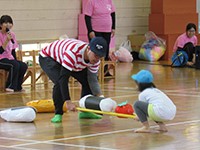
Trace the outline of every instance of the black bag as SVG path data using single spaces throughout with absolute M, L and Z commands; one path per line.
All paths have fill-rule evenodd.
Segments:
M 196 69 L 200 69 L 200 46 L 196 46 L 195 49 L 195 67 Z
M 133 58 L 133 60 L 140 60 L 139 56 L 139 52 L 133 51 L 132 50 L 131 54 Z

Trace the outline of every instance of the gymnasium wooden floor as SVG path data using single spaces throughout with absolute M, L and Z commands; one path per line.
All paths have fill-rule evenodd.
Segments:
M 128 100 L 131 104 L 137 99 L 138 93 L 135 84 L 130 77 L 132 74 L 137 72 L 141 69 L 147 69 L 151 70 L 155 77 L 155 85 L 169 95 L 176 105 L 177 107 L 177 114 L 174 120 L 166 123 L 169 131 L 166 133 L 134 133 L 135 129 L 142 126 L 139 122 L 129 119 L 106 116 L 101 120 L 78 119 L 78 113 L 70 112 L 64 114 L 64 118 L 62 123 L 51 123 L 50 120 L 54 113 L 38 113 L 34 123 L 12 123 L 6 122 L 0 119 L 0 150 L 7 150 L 17 149 L 24 150 L 97 150 L 177 150 L 199 150 L 200 148 L 200 70 L 196 70 L 192 68 L 172 68 L 160 65 L 161 64 L 150 64 L 139 62 L 132 63 L 119 63 L 117 66 L 117 80 L 106 80 L 104 85 L 102 87 L 105 97 L 110 97 L 118 103 Z M 30 90 L 29 86 L 23 86 L 27 88 L 26 92 L 10 94 L 6 93 L 0 93 L 0 109 L 24 105 L 29 101 L 39 99 L 47 99 L 51 98 L 52 87 L 45 89 L 39 84 L 34 92 Z M 78 103 L 80 92 L 80 86 L 71 87 L 72 99 Z M 150 120 L 151 128 L 157 128 L 156 124 Z

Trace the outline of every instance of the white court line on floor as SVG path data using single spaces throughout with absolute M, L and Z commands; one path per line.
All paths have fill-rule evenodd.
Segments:
M 58 144 L 64 146 L 70 146 L 75 147 L 73 146 L 79 147 L 79 146 L 83 148 L 88 147 L 89 149 L 90 145 L 89 147 L 84 145 L 77 145 L 69 144 L 57 143 L 55 142 L 62 141 L 73 140 L 77 139 L 81 139 L 91 137 L 101 136 L 113 134 L 127 132 L 134 131 L 135 129 L 136 128 L 132 128 L 130 129 L 120 130 L 108 132 L 99 133 L 86 135 L 77 136 L 66 138 L 57 139 L 44 141 L 39 141 L 32 143 L 19 144 L 10 146 L 7 147 L 13 148 L 22 146 L 26 146 L 36 144 L 52 144 L 56 145 Z M 174 123 L 166 124 L 166 126 L 172 126 L 183 125 L 187 124 L 196 123 L 200 122 L 200 120 L 191 120 L 193 121 L 188 121 L 178 122 Z M 155 126 L 151 126 L 151 128 L 159 127 L 156 124 Z M 100 149 L 102 148 L 94 147 L 96 149 Z M 10 140 L 10 138 L 8 138 L 6 139 Z M 107 148 L 104 149 L 107 150 Z M 110 149 L 108 150 L 113 150 L 111 149 Z
M 101 150 L 119 150 L 117 149 L 108 148 L 104 147 L 100 147 L 90 146 L 84 145 L 70 144 L 58 143 L 46 141 L 37 141 L 39 142 L 29 143 L 21 144 L 9 146 L 5 146 L 3 147 L 12 148 L 17 148 L 15 147 L 21 148 L 23 146 L 27 146 L 39 144 L 45 144 L 58 145 L 70 147 L 83 148 L 87 148 Z M 32 150 L 36 150 L 38 149 L 34 149 Z
M 135 130 L 133 129 L 127 129 L 125 130 L 121 130 L 109 132 L 95 134 L 79 136 L 72 137 L 68 138 L 58 139 L 56 140 L 42 141 L 26 140 L 14 138 L 10 138 L 0 137 L 0 139 L 4 138 L 5 139 L 22 141 L 26 142 L 30 142 L 32 143 L 21 144 L 10 146 L 7 147 L 14 148 L 15 148 L 19 149 L 15 146 L 18 146 L 38 144 L 44 143 L 49 144 L 58 144 L 53 142 L 65 140 L 71 140 L 75 139 L 91 137 L 96 136 L 101 136 L 109 134 L 119 133 L 131 131 Z M 180 90 L 165 90 L 166 92 L 170 92 L 169 95 L 178 96 L 185 96 L 196 97 L 200 97 L 200 95 L 198 96 L 199 95 L 182 94 L 172 94 L 175 92 L 182 92 L 183 89 L 179 89 Z M 179 122 L 171 124 L 167 124 L 167 126 L 173 126 L 187 124 L 191 123 L 195 123 L 200 122 L 200 120 L 193 120 L 195 121 L 191 121 Z M 137 93 L 135 94 L 127 95 L 111 97 L 112 98 L 119 98 L 133 96 L 139 95 Z M 69 146 L 75 147 L 79 147 L 79 146 L 83 148 L 87 146 L 75 145 L 70 144 L 66 144 L 58 143 L 60 144 L 64 146 L 64 145 Z M 196 90 L 196 88 L 188 88 L 187 90 Z M 29 149 L 23 148 L 18 148 L 21 149 L 27 150 Z M 115 91 L 113 90 L 106 90 L 109 91 Z M 96 149 L 101 149 L 97 147 L 96 147 Z M 152 126 L 153 128 L 157 126 Z M 121 90 L 122 92 L 124 91 L 122 90 Z M 1 144 L 0 147 L 2 147 Z M 127 87 L 126 90 L 128 89 Z M 107 149 L 106 147 L 105 150 Z M 196 92 L 198 92 L 197 90 Z M 31 150 L 30 148 L 29 150 Z M 131 89 L 132 91 L 132 88 Z M 187 89 L 184 89 L 185 90 Z
M 184 97 L 182 96 L 187 97 L 194 97 L 199 98 L 200 96 L 200 95 L 192 95 L 195 93 L 183 94 L 179 93 L 181 94 L 177 94 L 167 93 L 168 95 L 173 96 L 177 96 Z M 190 94 L 191 94 L 191 95 L 190 96 Z
M 27 148 L 19 147 L 13 147 L 13 149 L 24 150 L 39 150 L 37 149 Z M 0 144 L 0 148 L 12 148 L 8 146 L 1 146 Z
M 85 138 L 99 136 L 112 134 L 126 132 L 135 130 L 135 128 L 131 128 L 131 129 L 120 130 L 108 132 L 99 133 L 95 134 L 85 135 L 81 136 L 77 136 L 73 137 L 60 139 L 50 140 L 49 140 L 45 142 L 50 142 L 50 141 L 52 142 L 64 140 L 70 140 L 74 139 Z M 200 120 L 194 120 L 192 121 L 187 121 L 174 123 L 168 124 L 165 125 L 167 126 L 171 126 L 180 125 L 194 123 L 200 122 Z M 159 127 L 156 125 L 155 126 L 151 126 L 151 128 Z
M 191 93 L 187 94 L 180 93 L 174 94 L 174 92 L 172 93 L 168 92 L 170 93 L 166 92 L 167 95 L 174 96 L 179 96 L 183 97 L 181 96 L 188 97 L 198 97 L 196 98 L 200 97 L 200 95 L 194 95 L 192 94 L 191 96 Z M 135 93 L 135 94 L 124 95 L 118 96 L 114 96 L 108 97 L 114 100 L 117 98 L 120 98 L 127 97 L 125 98 L 130 97 L 136 96 L 137 98 L 138 94 L 139 93 Z M 80 100 L 75 100 L 72 102 L 78 103 L 79 101 Z M 136 99 L 138 98 L 134 99 L 134 100 L 138 100 Z M 198 93 L 200 92 L 195 92 Z
M 100 150 L 120 150 L 118 149 L 109 148 L 101 147 L 90 146 L 82 145 L 68 144 L 56 143 L 52 142 L 48 142 L 47 144 L 51 144 L 58 145 L 67 146 L 81 148 L 88 148 Z
M 36 140 L 30 140 L 17 138 L 4 137 L 0 137 L 0 139 L 7 140 L 9 139 L 10 140 L 24 142 L 39 142 Z

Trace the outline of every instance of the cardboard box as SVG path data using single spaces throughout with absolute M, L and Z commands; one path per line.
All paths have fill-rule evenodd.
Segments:
M 140 49 L 142 44 L 143 44 L 145 40 L 145 36 L 142 34 L 140 35 L 128 35 L 128 40 L 130 40 L 131 44 L 132 50 L 135 51 L 139 52 Z

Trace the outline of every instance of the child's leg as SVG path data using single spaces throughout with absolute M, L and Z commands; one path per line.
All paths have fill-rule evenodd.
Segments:
M 146 132 L 149 133 L 147 132 L 151 132 L 150 127 L 149 129 L 149 124 L 147 119 L 148 115 L 148 103 L 141 101 L 136 101 L 134 104 L 134 110 L 137 115 L 138 119 L 140 120 L 143 125 L 143 127 L 136 130 L 134 131 L 138 133 Z
M 159 125 L 159 129 L 158 130 L 162 132 L 167 132 L 168 131 L 164 123 L 162 122 L 155 122 Z
M 147 120 L 146 122 L 142 122 L 143 125 L 144 126 L 135 130 L 135 133 L 150 133 L 151 131 L 149 127 L 149 124 Z

